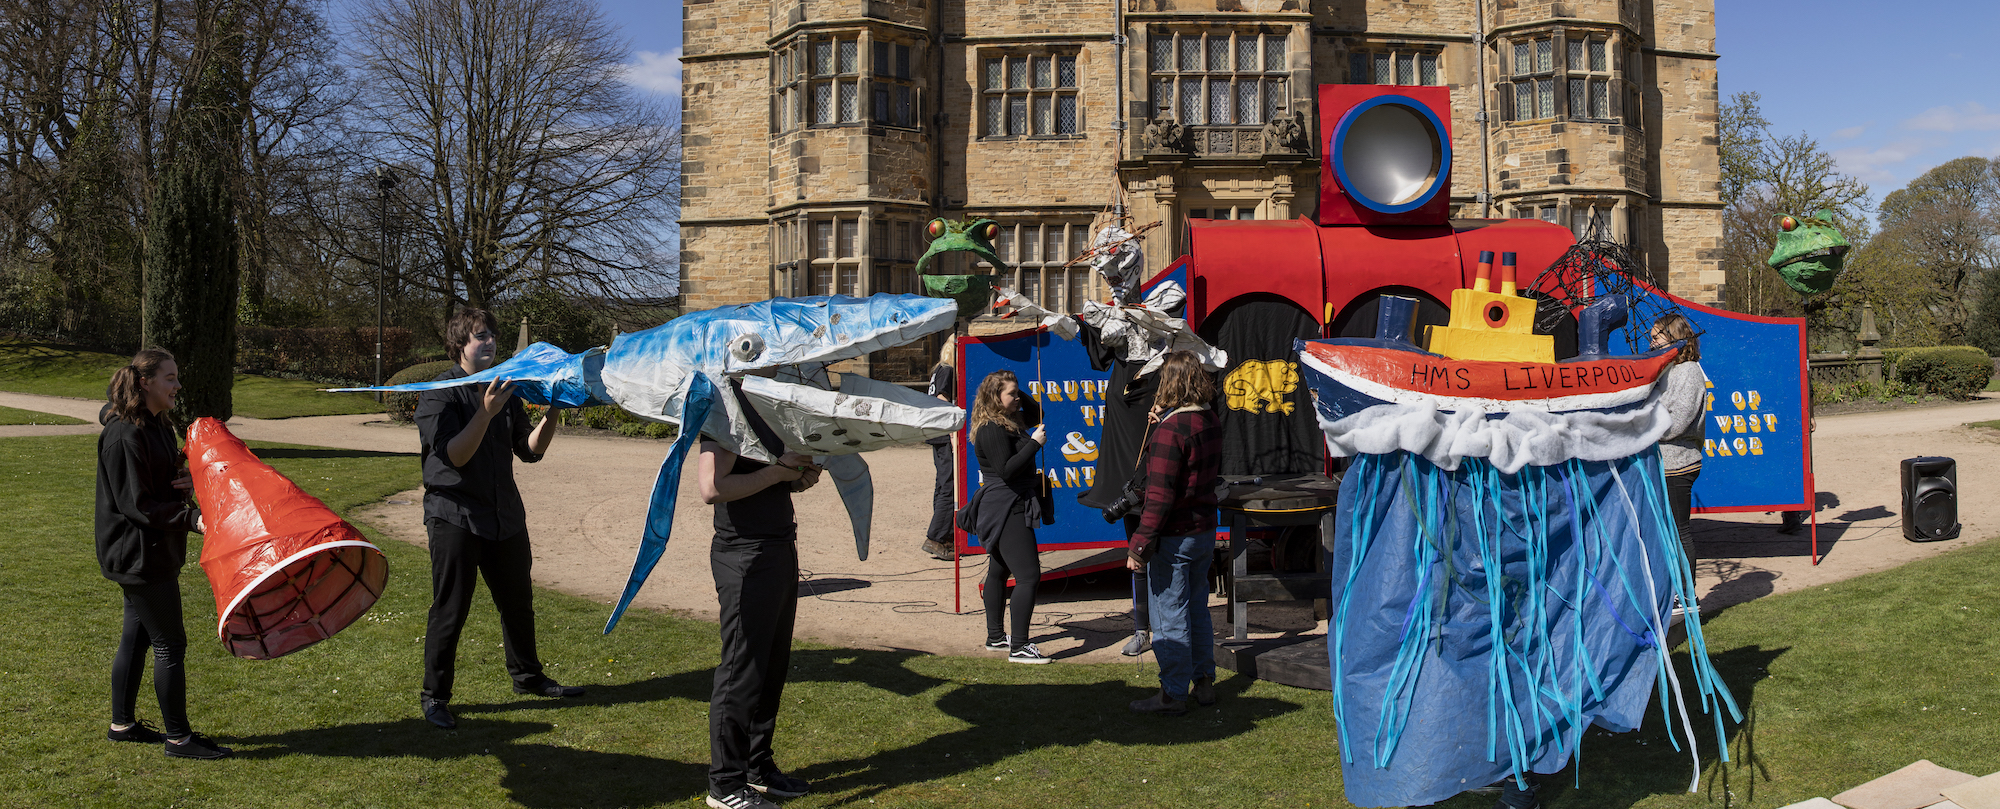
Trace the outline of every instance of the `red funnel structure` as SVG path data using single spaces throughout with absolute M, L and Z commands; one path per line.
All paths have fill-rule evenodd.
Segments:
M 219 421 L 201 417 L 190 427 L 186 448 L 196 494 L 207 530 L 200 562 L 212 585 L 219 617 L 218 634 L 230 653 L 246 659 L 273 659 L 333 636 L 365 613 L 378 600 L 387 579 L 387 559 L 359 531 L 258 458 Z

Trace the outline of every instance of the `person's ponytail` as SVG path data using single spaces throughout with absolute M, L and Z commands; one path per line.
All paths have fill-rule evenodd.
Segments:
M 174 361 L 173 356 L 164 349 L 148 348 L 135 354 L 130 363 L 115 372 L 107 389 L 107 396 L 114 415 L 132 424 L 139 424 L 152 415 L 145 402 L 145 394 L 141 381 L 154 377 L 163 363 Z

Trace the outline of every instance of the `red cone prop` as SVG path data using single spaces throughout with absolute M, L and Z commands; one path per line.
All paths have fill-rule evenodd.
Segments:
M 201 417 L 189 429 L 187 449 L 194 486 L 206 529 L 200 563 L 211 583 L 220 617 L 217 633 L 230 653 L 248 659 L 273 659 L 329 638 L 364 614 L 380 596 L 387 578 L 387 560 L 359 531 L 258 458 L 219 421 Z

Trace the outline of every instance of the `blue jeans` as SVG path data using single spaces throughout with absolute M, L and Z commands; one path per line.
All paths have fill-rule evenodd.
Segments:
M 1192 680 L 1215 676 L 1213 626 L 1207 603 L 1207 573 L 1213 559 L 1215 544 L 1213 533 L 1195 536 L 1166 536 L 1158 538 L 1156 552 L 1147 564 L 1146 579 L 1149 595 L 1154 655 L 1159 666 L 1162 690 L 1174 700 L 1187 700 Z

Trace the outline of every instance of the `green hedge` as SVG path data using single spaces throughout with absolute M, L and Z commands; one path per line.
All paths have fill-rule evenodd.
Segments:
M 1984 389 L 1993 376 L 1992 358 L 1985 350 L 1971 346 L 1940 346 L 1884 349 L 1885 369 L 1897 382 L 1925 393 L 1957 399 L 1965 399 Z
M 398 385 L 430 381 L 455 364 L 447 360 L 442 360 L 409 366 L 397 372 L 385 381 L 386 385 Z M 412 421 L 420 393 L 389 393 L 386 402 L 386 410 L 394 421 Z

